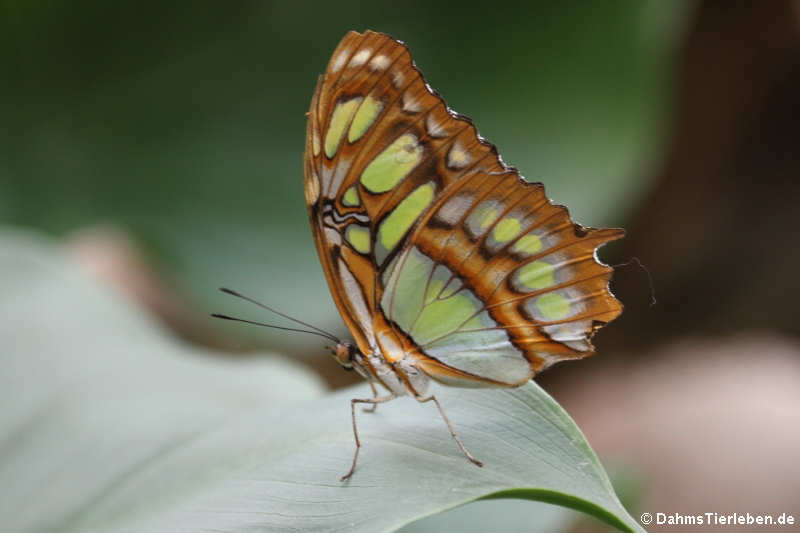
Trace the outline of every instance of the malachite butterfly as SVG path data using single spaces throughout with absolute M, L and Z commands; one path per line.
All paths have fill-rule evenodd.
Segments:
M 503 162 L 495 147 L 481 138 L 471 120 L 453 112 L 426 83 L 404 44 L 385 34 L 348 32 L 337 47 L 324 74 L 320 76 L 309 108 L 304 165 L 304 189 L 315 243 L 333 298 L 356 343 L 339 342 L 333 352 L 340 364 L 361 374 L 372 386 L 374 398 L 351 400 L 356 451 L 347 479 L 354 471 L 360 445 L 354 417 L 356 403 L 378 404 L 401 395 L 435 402 L 463 453 L 479 466 L 463 446 L 434 396 L 427 396 L 429 380 L 461 387 L 513 387 L 522 385 L 546 367 L 563 360 L 583 358 L 593 353 L 591 338 L 596 331 L 621 313 L 622 305 L 607 288 L 613 269 L 597 260 L 596 248 L 625 234 L 623 230 L 585 228 L 571 221 L 567 209 L 550 203 L 540 183 L 529 183 Z

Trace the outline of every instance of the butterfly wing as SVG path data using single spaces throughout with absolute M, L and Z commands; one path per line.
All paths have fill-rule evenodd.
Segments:
M 624 235 L 620 229 L 586 229 L 572 222 L 566 209 L 548 202 L 541 185 L 525 183 L 515 172 L 487 173 L 481 171 L 446 191 L 421 218 L 401 254 L 384 274 L 386 288 L 381 304 L 387 316 L 407 337 L 417 362 L 416 366 L 439 381 L 463 386 L 477 381 L 509 386 L 524 383 L 537 372 L 560 360 L 585 357 L 594 351 L 589 339 L 598 328 L 618 316 L 622 307 L 607 288 L 612 269 L 597 261 L 595 251 L 599 245 Z
M 450 111 L 442 99 L 428 87 L 403 44 L 383 34 L 350 32 L 342 40 L 317 86 L 309 114 L 305 167 L 305 190 L 316 245 L 337 305 L 363 354 L 380 352 L 389 362 L 409 362 L 436 380 L 457 385 L 519 385 L 555 361 L 583 357 L 592 353 L 591 336 L 601 326 L 620 314 L 622 307 L 607 288 L 612 269 L 596 260 L 595 248 L 624 234 L 620 229 L 586 229 L 572 222 L 565 208 L 550 204 L 541 185 L 525 182 L 515 170 L 504 165 L 494 146 L 481 139 L 471 121 Z
M 362 353 L 369 354 L 378 350 L 371 318 L 377 313 L 375 263 L 372 253 L 371 223 L 382 196 L 373 199 L 357 181 L 384 141 L 392 136 L 391 130 L 398 128 L 396 102 L 408 85 L 405 74 L 412 72 L 411 59 L 407 49 L 386 35 L 370 32 L 363 34 L 349 32 L 342 40 L 331 58 L 324 75 L 320 76 L 308 114 L 304 186 L 314 240 L 335 302 Z

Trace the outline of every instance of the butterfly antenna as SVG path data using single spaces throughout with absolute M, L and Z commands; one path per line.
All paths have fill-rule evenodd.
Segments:
M 616 265 L 612 265 L 613 268 L 628 266 L 635 264 L 641 268 L 645 273 L 647 277 L 649 285 L 650 291 L 650 307 L 656 306 L 657 302 L 655 293 L 655 289 L 651 273 L 639 259 L 639 258 L 634 256 L 627 261 Z
M 337 342 L 337 343 L 341 341 L 334 335 L 320 328 L 290 316 L 254 299 L 227 288 L 220 288 L 220 291 L 242 299 L 252 303 L 262 308 L 270 311 L 282 317 L 312 329 L 328 338 Z
M 212 313 L 211 316 L 217 318 L 227 320 L 241 322 L 266 327 L 288 331 L 306 333 L 316 335 L 339 343 L 340 341 L 334 337 L 323 334 L 316 331 L 304 330 L 303 329 L 286 327 L 263 323 L 216 313 Z

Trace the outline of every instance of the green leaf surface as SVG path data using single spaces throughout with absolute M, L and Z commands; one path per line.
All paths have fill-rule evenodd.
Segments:
M 466 445 L 486 466 L 478 469 L 461 456 L 434 407 L 405 398 L 380 406 L 375 414 L 357 413 L 364 445 L 356 474 L 345 484 L 337 480 L 348 468 L 353 448 L 348 399 L 370 395 L 364 386 L 326 394 L 316 379 L 297 365 L 276 357 L 233 362 L 175 340 L 130 305 L 67 268 L 54 244 L 24 232 L 5 230 L 0 233 L 0 336 L 2 343 L 0 385 L 0 517 L 6 531 L 391 531 L 424 517 L 480 499 L 515 498 L 545 501 L 585 511 L 625 531 L 642 531 L 618 501 L 601 465 L 574 423 L 555 401 L 533 382 L 517 390 L 465 390 L 441 388 L 435 391 Z
M 422 519 L 401 528 L 398 533 L 439 533 L 447 531 L 455 531 L 459 533 L 512 532 L 559 533 L 574 531 L 579 519 L 584 517 L 580 513 L 558 506 L 535 501 L 518 499 L 492 499 L 478 501 Z M 611 528 L 596 528 L 601 530 Z

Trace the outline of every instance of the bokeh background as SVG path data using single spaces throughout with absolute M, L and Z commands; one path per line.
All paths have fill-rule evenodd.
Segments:
M 305 113 L 316 79 L 342 35 L 349 29 L 385 31 L 406 42 L 427 79 L 456 110 L 473 118 L 480 130 L 525 177 L 545 183 L 549 195 L 587 226 L 625 226 L 630 237 L 601 251 L 612 265 L 637 258 L 645 265 L 619 268 L 613 286 L 627 307 L 622 317 L 597 336 L 600 356 L 550 370 L 539 380 L 573 415 L 599 453 L 633 483 L 638 508 L 655 512 L 800 512 L 797 451 L 800 447 L 800 322 L 797 318 L 800 208 L 800 2 L 627 1 L 433 4 L 429 2 L 110 2 L 83 0 L 72 2 L 5 2 L 0 9 L 0 62 L 5 73 L 0 88 L 0 223 L 39 230 L 60 240 L 72 262 L 157 317 L 180 338 L 243 358 L 265 347 L 305 362 L 333 388 L 352 382 L 314 338 L 215 322 L 207 314 L 215 311 L 264 320 L 259 311 L 215 291 L 228 285 L 341 335 L 347 335 L 329 295 L 308 228 L 302 190 Z

